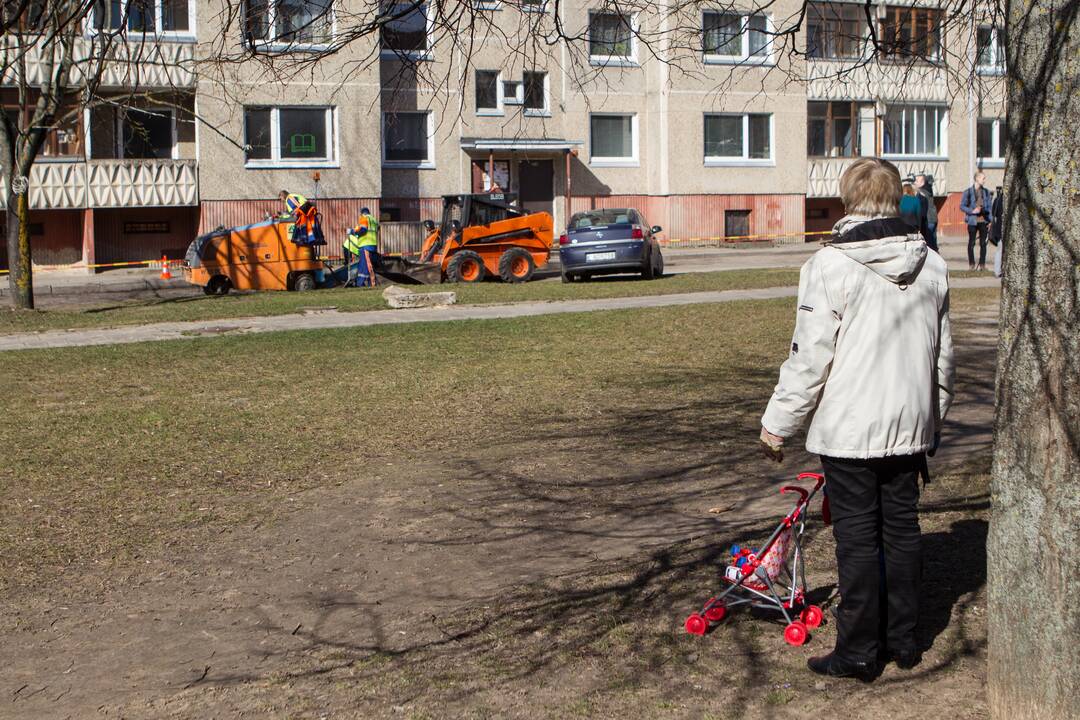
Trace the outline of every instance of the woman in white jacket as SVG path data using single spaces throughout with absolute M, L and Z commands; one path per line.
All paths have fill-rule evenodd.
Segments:
M 902 668 L 914 667 L 920 659 L 915 636 L 921 568 L 921 538 L 917 512 L 919 478 L 928 452 L 936 450 L 941 424 L 952 400 L 953 374 L 946 264 L 937 253 L 929 253 L 923 238 L 898 218 L 901 183 L 898 168 L 883 159 L 867 158 L 854 162 L 841 177 L 840 189 L 847 215 L 836 224 L 827 245 L 808 260 L 801 269 L 796 326 L 789 355 L 762 420 L 761 439 L 775 459 L 781 459 L 783 443 L 809 421 L 806 449 L 821 456 L 833 521 L 841 601 L 837 614 L 837 641 L 833 653 L 809 660 L 810 669 L 820 674 L 870 679 L 877 674 L 879 658 L 892 659 Z M 886 603 L 880 600 L 882 550 L 884 557 Z M 879 633 L 888 643 L 879 649 Z

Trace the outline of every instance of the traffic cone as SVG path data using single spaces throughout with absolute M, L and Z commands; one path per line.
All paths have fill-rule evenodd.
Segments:
M 161 270 L 160 279 L 164 280 L 168 280 L 173 279 L 169 269 L 169 262 L 167 256 L 164 254 L 161 261 L 162 265 Z

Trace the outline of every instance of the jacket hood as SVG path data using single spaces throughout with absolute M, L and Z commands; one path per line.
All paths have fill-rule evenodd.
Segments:
M 928 249 L 919 232 L 898 217 L 884 217 L 846 216 L 835 224 L 831 236 L 826 243 L 886 279 L 897 284 L 910 282 L 918 275 L 927 256 Z

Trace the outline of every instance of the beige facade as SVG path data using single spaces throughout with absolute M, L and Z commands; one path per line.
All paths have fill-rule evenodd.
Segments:
M 492 180 L 532 209 L 549 209 L 561 225 L 569 212 L 602 205 L 635 204 L 668 238 L 780 235 L 794 240 L 835 220 L 838 177 L 858 154 L 890 157 L 904 173 L 932 172 L 946 214 L 977 168 L 986 169 L 990 188 L 1000 184 L 1004 162 L 1004 87 L 997 33 L 985 17 L 942 28 L 934 2 L 903 0 L 876 6 L 879 38 L 895 29 L 912 47 L 880 60 L 838 29 L 863 3 L 812 2 L 797 34 L 787 32 L 802 10 L 802 2 L 701 3 L 672 16 L 668 4 L 624 3 L 625 20 L 604 3 L 575 0 L 557 5 L 520 1 L 473 4 L 475 36 L 448 33 L 424 5 L 425 18 L 403 14 L 382 33 L 342 42 L 356 23 L 370 21 L 374 5 L 348 0 L 327 14 L 324 0 L 309 0 L 316 19 L 285 43 L 277 4 L 269 3 L 255 22 L 227 14 L 219 0 L 191 0 L 184 27 L 123 46 L 125 62 L 109 68 L 102 92 L 114 100 L 91 110 L 66 134 L 82 137 L 37 164 L 31 178 L 31 206 L 40 211 L 83 210 L 82 261 L 93 262 L 94 210 L 128 213 L 137 229 L 139 209 L 160 208 L 181 212 L 174 236 L 153 246 L 181 247 L 193 212 L 201 230 L 220 222 L 250 222 L 275 209 L 279 189 L 319 196 L 335 233 L 363 203 L 380 209 L 385 219 L 417 220 L 434 216 L 441 195 L 487 189 Z M 132 256 L 150 253 L 132 236 Z M 558 27 L 574 41 L 552 41 Z M 123 254 L 124 237 L 111 242 Z

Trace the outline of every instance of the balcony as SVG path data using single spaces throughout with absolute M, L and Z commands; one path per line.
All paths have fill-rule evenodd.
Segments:
M 858 158 L 848 157 L 844 158 L 808 158 L 807 198 L 839 197 L 839 180 L 844 170 Z M 947 193 L 946 178 L 947 161 L 906 160 L 893 160 L 902 177 L 919 173 L 928 173 L 934 175 L 934 193 L 939 196 Z
M 74 162 L 39 162 L 32 167 L 29 194 L 31 209 L 129 208 L 144 207 L 193 206 L 198 204 L 197 160 L 90 160 Z
M 814 59 L 807 61 L 807 100 L 879 100 L 887 102 L 944 103 L 949 102 L 948 87 L 945 68 L 922 62 L 892 63 L 888 62 Z
M 194 42 L 149 41 L 117 43 L 111 50 L 99 85 L 104 88 L 146 89 L 155 88 L 193 88 L 196 83 L 194 68 Z M 94 64 L 88 61 L 93 47 L 92 40 L 83 38 L 76 41 L 75 64 L 72 70 L 71 86 L 79 86 L 86 83 L 79 74 Z M 36 46 L 26 53 L 27 83 L 31 85 L 42 85 L 47 69 L 47 61 Z M 0 46 L 11 47 L 14 38 L 6 37 L 0 41 Z M 4 85 L 12 82 L 10 75 L 5 75 L 2 80 Z

